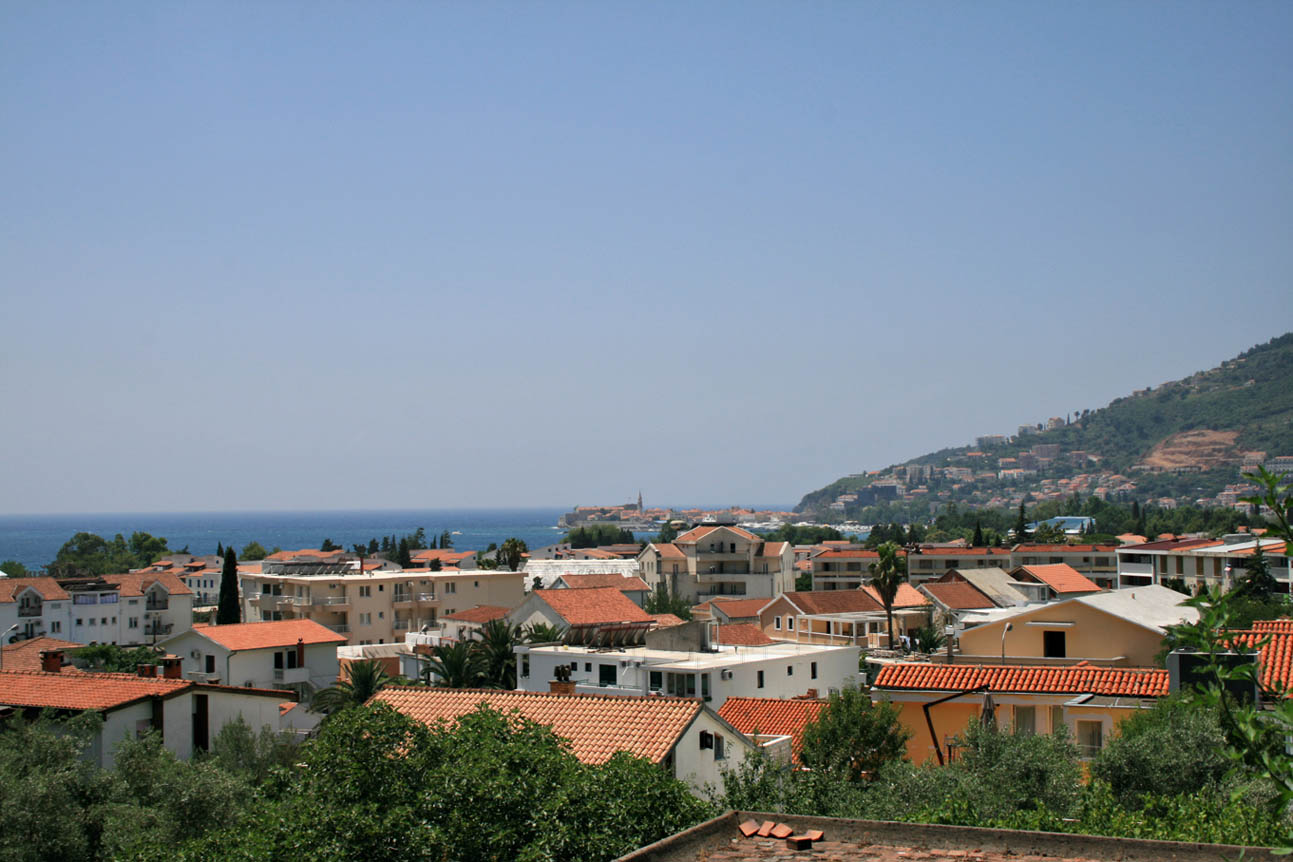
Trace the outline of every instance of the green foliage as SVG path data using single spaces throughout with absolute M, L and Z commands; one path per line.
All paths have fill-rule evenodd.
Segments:
M 1120 723 L 1117 733 L 1091 763 L 1091 776 L 1105 782 L 1122 806 L 1133 806 L 1144 795 L 1173 796 L 1205 790 L 1217 791 L 1232 765 L 1226 750 L 1226 739 L 1216 711 L 1202 704 L 1192 703 L 1182 697 L 1160 700 L 1152 709 L 1139 712 Z
M 24 564 L 17 561 L 11 560 L 0 562 L 0 571 L 10 577 L 26 577 L 30 574 Z
M 836 541 L 841 540 L 845 537 L 835 528 L 828 526 L 797 526 L 789 524 L 784 524 L 774 530 L 761 536 L 765 541 L 776 542 L 784 541 L 794 545 L 809 545 L 818 544 L 825 541 Z
M 559 627 L 544 623 L 535 622 L 526 626 L 523 632 L 523 639 L 525 643 L 546 643 L 559 642 L 562 638 L 563 630 Z
M 259 542 L 253 541 L 244 547 L 238 557 L 239 561 L 256 561 L 263 560 L 269 554 Z
M 801 572 L 796 575 L 795 580 L 794 590 L 802 592 L 812 591 L 813 585 L 813 581 L 811 572 Z
M 915 629 L 911 633 L 915 648 L 919 652 L 929 654 L 933 653 L 944 647 L 946 643 L 946 636 L 941 628 L 931 624 Z
M 226 550 L 223 561 L 219 592 L 216 622 L 219 625 L 240 623 L 242 614 L 239 597 L 237 561 L 232 547 Z
M 363 704 L 392 680 L 377 660 L 350 662 L 345 679 L 339 679 L 334 685 L 315 692 L 311 702 L 311 709 L 328 715 Z
M 214 736 L 208 756 L 214 764 L 228 774 L 239 776 L 256 786 L 264 786 L 273 776 L 293 767 L 300 747 L 288 733 L 276 733 L 268 726 L 263 726 L 257 734 L 240 716 L 227 724 Z
M 131 569 L 147 566 L 168 553 L 166 540 L 143 532 L 135 531 L 128 542 L 120 533 L 110 542 L 95 534 L 79 531 L 61 547 L 54 560 L 48 567 L 49 575 L 59 577 L 92 576 L 127 572 Z
M 645 612 L 649 614 L 672 614 L 684 620 L 690 620 L 692 616 L 691 606 L 685 599 L 669 590 L 665 582 L 661 581 L 657 586 L 646 598 L 644 605 Z
M 678 530 L 673 526 L 673 522 L 669 521 L 662 525 L 661 530 L 652 541 L 657 544 L 664 544 L 671 543 L 676 539 L 679 534 Z
M 162 655 L 157 649 L 147 646 L 128 648 L 113 644 L 96 644 L 75 649 L 68 655 L 74 664 L 81 664 L 94 671 L 129 673 L 135 673 L 139 664 L 156 664 Z
M 510 538 L 504 541 L 498 552 L 498 558 L 503 567 L 512 571 L 518 571 L 524 555 L 529 550 L 527 545 L 522 539 Z
M 892 704 L 884 701 L 873 703 L 867 693 L 852 685 L 831 694 L 817 718 L 806 726 L 802 736 L 802 762 L 811 769 L 857 782 L 870 775 L 887 762 L 904 758 L 909 733 L 898 720 L 899 710 Z
M 870 565 L 871 583 L 879 596 L 884 607 L 888 624 L 889 638 L 889 648 L 893 648 L 896 641 L 893 622 L 892 609 L 900 585 L 907 580 L 906 559 L 898 555 L 899 547 L 890 541 L 877 545 L 878 561 Z
M 479 641 L 471 642 L 482 658 L 484 680 L 488 686 L 508 690 L 516 688 L 517 674 L 517 659 L 514 649 L 522 640 L 520 627 L 508 624 L 504 619 L 497 619 L 486 622 L 482 627 Z
M 460 641 L 452 644 L 440 644 L 432 647 L 431 655 L 422 661 L 421 676 L 430 685 L 433 679 L 436 686 L 447 688 L 474 688 L 483 686 L 486 679 L 485 657 L 472 641 Z
M 619 527 L 609 523 L 590 525 L 576 528 L 567 533 L 561 540 L 564 544 L 568 541 L 573 549 L 582 549 L 617 544 L 631 544 L 637 541 L 631 530 Z

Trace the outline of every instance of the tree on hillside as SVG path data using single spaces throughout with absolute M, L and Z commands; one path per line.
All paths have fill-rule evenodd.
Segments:
M 237 563 L 232 546 L 225 553 L 220 584 L 216 621 L 216 625 L 233 624 L 241 622 L 241 609 L 239 600 Z
M 872 776 L 884 764 L 905 758 L 906 742 L 910 735 L 898 719 L 898 707 L 885 701 L 873 703 L 868 695 L 855 686 L 848 686 L 832 694 L 815 719 L 803 730 L 801 755 L 804 765 L 815 771 L 857 782 Z
M 984 534 L 982 528 L 981 520 L 976 520 L 975 528 L 972 539 L 971 544 L 974 547 L 983 547 L 985 544 Z
M 409 539 L 406 537 L 399 540 L 396 552 L 396 558 L 395 562 L 403 568 L 408 568 L 412 567 L 412 560 Z
M 528 546 L 523 540 L 516 538 L 509 538 L 503 542 L 497 556 L 502 566 L 512 571 L 518 571 L 520 567 L 524 554 L 528 552 Z
M 320 546 L 320 550 L 323 552 L 340 551 L 345 549 L 343 547 L 332 542 L 331 538 L 325 538 Z
M 11 560 L 0 562 L 0 571 L 9 577 L 27 577 L 29 573 L 25 565 L 17 561 Z
M 1247 562 L 1242 575 L 1236 579 L 1233 589 L 1240 596 L 1266 602 L 1280 589 L 1279 583 L 1270 572 L 1270 568 L 1259 541 Z
M 1028 541 L 1028 533 L 1026 524 L 1025 509 L 1025 505 L 1021 500 L 1018 511 L 1013 538 L 1016 543 L 1022 543 Z
M 259 542 L 253 541 L 243 547 L 238 559 L 244 561 L 256 561 L 265 559 L 269 554 L 266 550 Z
M 900 556 L 898 546 L 891 542 L 886 542 L 876 548 L 879 558 L 876 563 L 869 565 L 872 576 L 871 584 L 880 597 L 886 613 L 889 635 L 889 648 L 893 649 L 896 641 L 892 614 L 893 606 L 900 585 L 907 580 L 906 559 Z

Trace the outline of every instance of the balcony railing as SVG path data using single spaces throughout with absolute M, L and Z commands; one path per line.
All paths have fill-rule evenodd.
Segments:
M 396 592 L 393 596 L 393 604 L 402 604 L 411 603 L 415 601 L 413 594 L 406 592 Z
M 146 636 L 158 636 L 169 635 L 173 629 L 173 624 L 168 623 L 164 624 L 154 623 L 145 627 L 144 632 Z
M 330 629 L 338 633 L 347 634 L 350 630 L 350 625 L 343 623 L 341 624 L 324 624 Z
M 42 612 L 42 605 L 20 605 L 18 609 L 18 617 L 32 617 L 41 616 Z
M 349 598 L 345 596 L 321 596 L 312 598 L 311 604 L 317 606 L 329 606 L 346 605 L 350 604 Z
M 438 599 L 436 595 L 433 591 L 428 593 L 418 593 L 416 599 L 419 602 L 434 602 Z
M 169 600 L 155 600 L 149 599 L 145 605 L 145 609 L 150 611 L 163 610 L 167 610 L 169 607 Z

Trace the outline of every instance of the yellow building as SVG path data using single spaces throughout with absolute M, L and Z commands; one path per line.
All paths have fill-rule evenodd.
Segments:
M 912 762 L 943 761 L 955 758 L 955 738 L 963 733 L 972 721 L 981 720 L 987 707 L 998 725 L 1029 733 L 1052 733 L 1062 726 L 1077 741 L 1083 757 L 1093 757 L 1111 736 L 1118 724 L 1139 709 L 1151 708 L 1156 699 L 1169 693 L 1168 671 L 1154 668 L 1105 668 L 1082 664 L 1073 667 L 948 665 L 925 663 L 897 663 L 884 666 L 877 676 L 871 692 L 874 699 L 890 701 L 899 707 L 901 724 L 911 733 L 907 755 Z

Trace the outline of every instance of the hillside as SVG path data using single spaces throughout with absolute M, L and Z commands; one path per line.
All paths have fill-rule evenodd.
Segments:
M 1036 501 L 1091 494 L 1116 498 L 1227 505 L 1233 501 L 1244 463 L 1293 455 L 1293 332 L 1251 349 L 1213 369 L 1115 400 L 1105 407 L 1019 430 L 1017 435 L 980 437 L 975 446 L 948 448 L 882 470 L 845 477 L 805 496 L 796 510 L 833 519 L 879 520 L 874 515 L 899 509 L 916 514 L 947 503 L 976 506 L 1014 506 L 1027 496 Z

